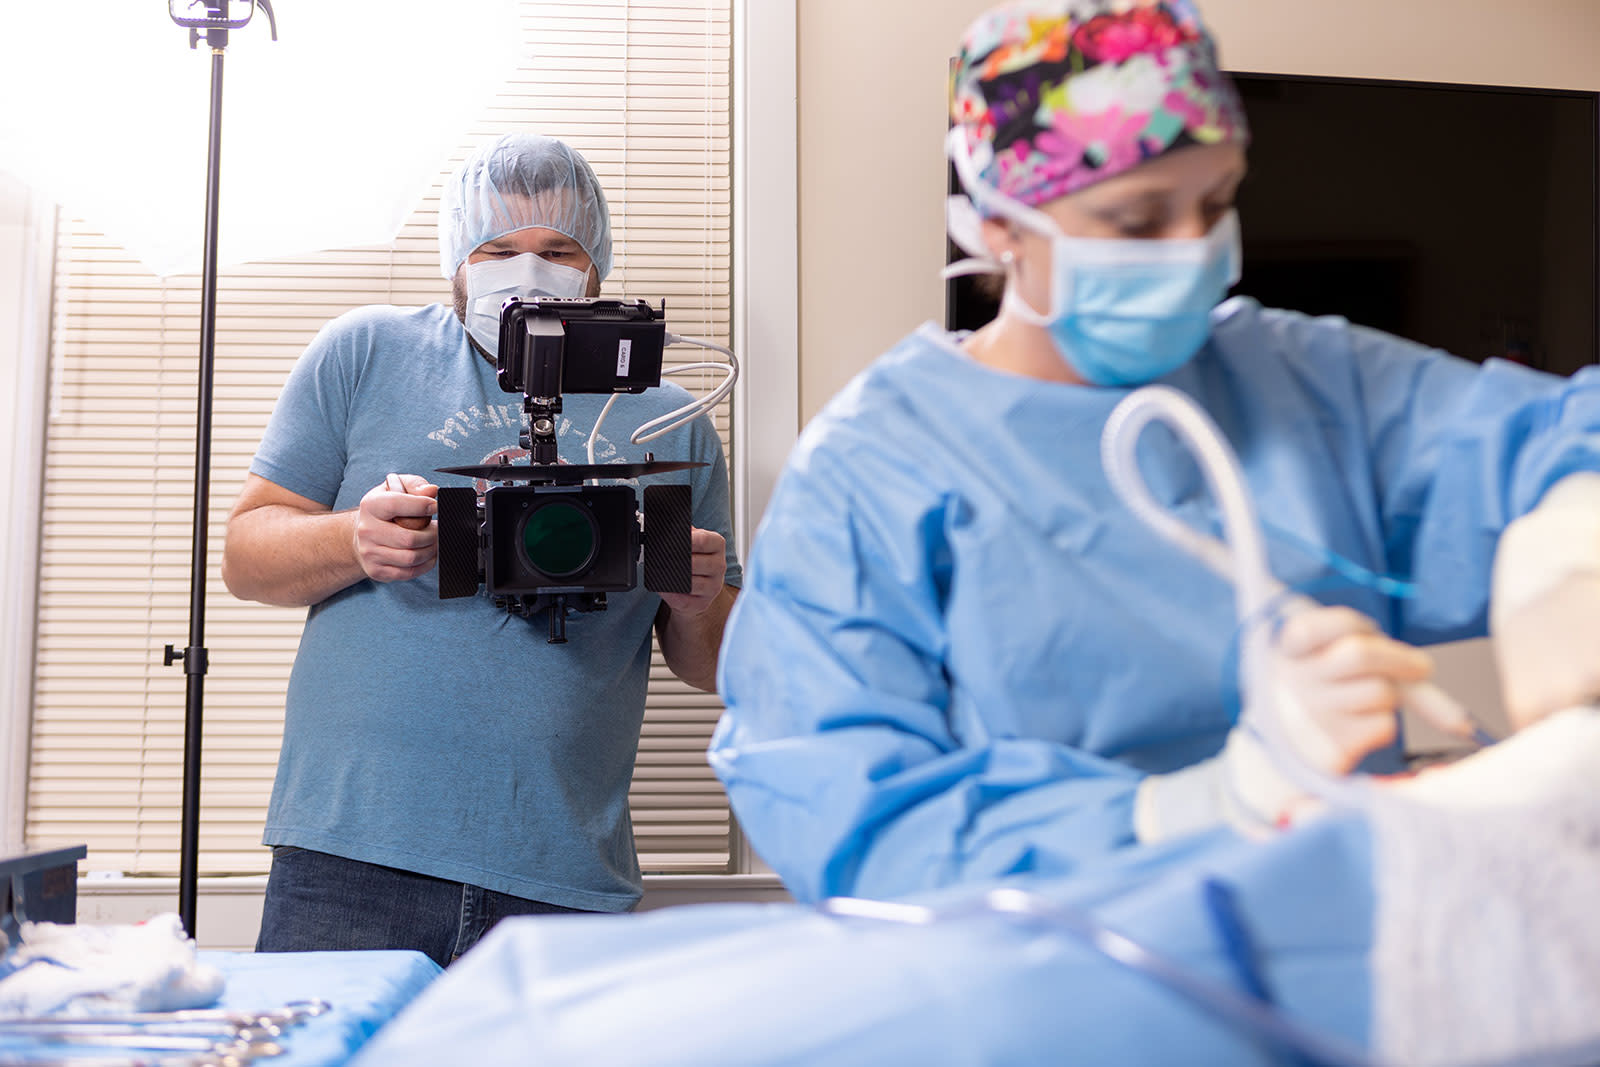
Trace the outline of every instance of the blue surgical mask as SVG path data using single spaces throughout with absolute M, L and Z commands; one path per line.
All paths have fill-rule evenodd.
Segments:
M 468 263 L 465 268 L 467 295 L 465 325 L 469 334 L 489 356 L 497 358 L 501 307 L 509 297 L 529 299 L 540 296 L 561 299 L 574 299 L 586 295 L 588 283 L 588 272 L 551 262 L 533 253 L 523 253 L 511 257 Z
M 1067 237 L 1052 226 L 1051 308 L 1044 314 L 1028 306 L 1009 283 L 1004 297 L 1006 306 L 1021 317 L 1047 329 L 1061 357 L 1084 381 L 1097 386 L 1139 386 L 1158 379 L 1186 364 L 1204 344 L 1210 333 L 1210 314 L 1239 276 L 1240 244 L 1237 215 L 1230 210 L 1202 239 L 1092 239 Z M 1020 221 L 1039 230 L 1039 216 Z
M 958 126 L 947 136 L 947 153 L 970 196 L 953 196 L 947 204 L 949 237 L 975 258 L 947 267 L 945 276 L 1007 269 L 991 257 L 982 236 L 982 214 L 1004 217 L 1052 241 L 1050 308 L 1043 313 L 1027 305 L 1008 278 L 1003 304 L 1018 317 L 1047 329 L 1061 358 L 1083 381 L 1100 386 L 1138 386 L 1157 380 L 1190 361 L 1210 335 L 1210 314 L 1239 276 L 1241 265 L 1239 222 L 1231 210 L 1204 237 L 1191 239 L 1096 239 L 1067 237 L 1050 216 L 1001 193 L 982 179 Z

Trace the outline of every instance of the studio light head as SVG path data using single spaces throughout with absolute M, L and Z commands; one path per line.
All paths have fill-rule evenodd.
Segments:
M 169 0 L 169 16 L 175 24 L 190 29 L 190 48 L 196 48 L 199 41 L 204 40 L 211 49 L 227 47 L 229 30 L 244 28 L 250 22 L 258 5 L 268 17 L 272 41 L 277 41 L 275 17 L 269 0 Z

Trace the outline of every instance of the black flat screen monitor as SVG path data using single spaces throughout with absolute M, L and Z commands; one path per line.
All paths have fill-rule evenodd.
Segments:
M 1600 141 L 1600 93 L 1234 73 L 1251 124 L 1250 171 L 1237 199 L 1244 240 L 1244 274 L 1233 292 L 1253 296 L 1265 305 L 1344 317 L 1477 360 L 1498 355 L 1562 374 L 1597 361 L 1600 327 L 1597 145 Z M 995 314 L 996 302 L 970 280 L 954 280 L 947 288 L 947 326 L 974 329 Z

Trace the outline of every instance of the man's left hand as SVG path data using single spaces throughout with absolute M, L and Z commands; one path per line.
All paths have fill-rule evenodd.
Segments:
M 714 531 L 691 528 L 691 562 L 692 584 L 690 593 L 661 593 L 660 598 L 673 614 L 685 618 L 697 617 L 705 613 L 723 590 L 726 571 L 726 545 L 724 536 Z

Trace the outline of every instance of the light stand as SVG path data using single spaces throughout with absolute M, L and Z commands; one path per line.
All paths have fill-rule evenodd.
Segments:
M 195 477 L 188 643 L 180 652 L 169 643 L 164 649 L 164 664 L 182 663 L 187 678 L 182 793 L 179 883 L 179 915 L 189 936 L 194 938 L 198 872 L 199 801 L 202 740 L 204 676 L 209 662 L 204 637 L 211 432 L 217 285 L 221 117 L 224 52 L 230 31 L 247 25 L 258 4 L 267 13 L 272 39 L 276 40 L 275 18 L 268 0 L 176 0 L 169 0 L 169 15 L 174 22 L 189 29 L 191 49 L 203 38 L 211 49 L 210 114 L 202 290 L 199 383 L 197 409 Z M 244 18 L 230 19 L 229 3 L 250 8 Z M 189 13 L 204 8 L 204 15 L 178 14 L 179 4 Z

